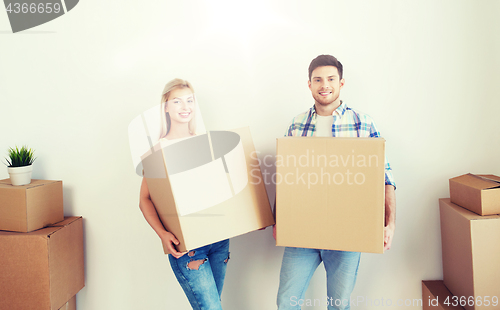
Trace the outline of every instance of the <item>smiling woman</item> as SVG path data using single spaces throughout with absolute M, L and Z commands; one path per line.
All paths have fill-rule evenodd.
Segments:
M 161 114 L 162 116 L 162 130 L 160 138 L 173 139 L 187 137 L 195 135 L 196 131 L 195 103 L 194 90 L 191 84 L 187 81 L 180 79 L 175 79 L 166 84 L 162 93 L 162 111 L 166 112 Z
M 178 251 L 176 247 L 180 242 L 172 232 L 165 229 L 159 217 L 155 206 L 151 198 L 146 178 L 143 178 L 140 193 L 140 208 L 146 220 L 161 239 L 169 254 L 169 260 L 174 273 L 185 293 L 193 309 L 222 309 L 220 300 L 229 256 L 229 239 L 227 239 L 191 250 L 187 253 Z M 161 129 L 160 140 L 170 140 L 190 138 L 196 135 L 196 119 L 199 117 L 193 87 L 189 82 L 181 79 L 174 79 L 166 84 L 162 93 L 161 106 Z

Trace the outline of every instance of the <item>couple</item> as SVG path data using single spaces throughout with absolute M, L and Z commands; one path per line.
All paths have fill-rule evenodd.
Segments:
M 315 102 L 310 109 L 294 118 L 288 128 L 286 136 L 366 137 L 379 137 L 380 134 L 369 116 L 351 109 L 339 99 L 340 91 L 344 84 L 342 64 L 332 55 L 320 55 L 310 63 L 308 85 Z M 226 266 L 229 259 L 229 240 L 225 240 L 183 253 L 177 251 L 175 247 L 179 242 L 173 234 L 165 230 L 152 203 L 146 181 L 143 179 L 140 192 L 140 207 L 147 221 L 170 251 L 169 260 L 174 273 L 185 293 L 193 309 L 222 309 L 220 300 L 225 276 Z M 280 281 L 277 299 L 278 309 L 301 309 L 294 300 L 303 299 L 310 280 L 318 265 L 323 261 L 327 274 L 327 293 L 331 301 L 327 309 L 350 309 L 349 300 L 355 284 L 361 253 L 341 251 L 285 247 L 280 276 Z M 176 79 L 165 85 L 162 97 L 162 109 L 164 109 L 164 126 L 161 137 L 168 140 L 186 138 L 195 135 L 194 122 L 195 102 L 192 85 L 187 81 Z M 395 186 L 390 165 L 385 163 L 385 213 L 384 250 L 390 249 L 395 229 Z M 272 231 L 275 238 L 276 225 Z

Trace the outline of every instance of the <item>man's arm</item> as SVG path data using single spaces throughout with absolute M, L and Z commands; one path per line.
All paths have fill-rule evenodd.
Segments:
M 384 251 L 390 249 L 395 229 L 396 207 L 395 187 L 392 185 L 385 185 L 385 217 L 384 240 Z
M 140 199 L 139 206 L 146 220 L 153 229 L 157 234 L 168 249 L 171 254 L 176 258 L 181 257 L 184 253 L 176 251 L 174 244 L 178 246 L 179 242 L 174 235 L 166 230 L 161 222 L 155 207 L 151 200 L 149 190 L 145 178 L 143 178 L 140 191 Z

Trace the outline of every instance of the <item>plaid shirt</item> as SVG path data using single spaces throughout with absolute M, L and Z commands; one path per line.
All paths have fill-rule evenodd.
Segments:
M 371 117 L 367 115 L 354 110 L 346 106 L 346 104 L 341 101 L 341 105 L 336 109 L 333 115 L 334 119 L 332 127 L 332 137 L 380 137 L 380 133 L 376 128 L 374 122 Z M 300 114 L 294 118 L 289 126 L 285 136 L 298 136 L 311 137 L 316 135 L 316 124 L 317 114 L 314 106 L 305 112 Z M 385 160 L 385 185 L 395 185 L 391 167 L 387 160 Z

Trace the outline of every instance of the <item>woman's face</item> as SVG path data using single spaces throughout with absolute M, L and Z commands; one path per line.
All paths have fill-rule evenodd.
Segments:
M 194 100 L 194 96 L 192 92 L 189 88 L 183 88 L 179 89 L 175 89 L 171 91 L 166 103 L 165 111 L 169 113 L 170 119 L 172 123 L 187 123 L 193 119 L 194 115 L 195 105 Z

